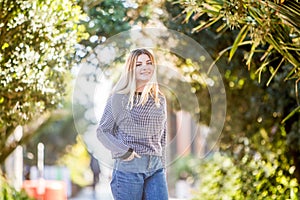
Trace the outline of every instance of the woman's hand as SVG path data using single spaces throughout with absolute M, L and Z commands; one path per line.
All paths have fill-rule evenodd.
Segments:
M 134 150 L 129 157 L 123 160 L 124 161 L 130 161 L 134 159 L 135 158 L 141 158 L 140 154 L 139 156 Z

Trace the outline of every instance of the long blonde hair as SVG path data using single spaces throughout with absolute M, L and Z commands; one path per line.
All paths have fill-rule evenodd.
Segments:
M 148 101 L 149 95 L 155 100 L 155 103 L 158 108 L 160 105 L 159 95 L 160 93 L 156 75 L 156 65 L 155 60 L 153 54 L 149 51 L 145 49 L 136 49 L 132 51 L 131 51 L 126 61 L 125 66 L 125 70 L 124 72 L 115 86 L 113 91 L 114 93 L 125 94 L 129 94 L 129 98 L 128 105 L 130 109 L 133 107 L 134 103 L 134 96 L 136 91 L 136 87 L 135 72 L 137 57 L 143 54 L 148 55 L 154 67 L 154 72 L 151 79 L 146 85 L 143 90 L 141 96 L 142 97 L 138 99 L 137 105 L 143 105 Z

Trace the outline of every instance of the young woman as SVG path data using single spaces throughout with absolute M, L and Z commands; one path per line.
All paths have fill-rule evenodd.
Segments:
M 131 52 L 125 64 L 125 72 L 121 77 L 108 100 L 97 131 L 97 136 L 104 146 L 110 150 L 114 159 L 114 167 L 111 184 L 111 189 L 115 200 L 168 200 L 168 192 L 165 173 L 165 156 L 167 115 L 166 110 L 166 101 L 159 89 L 156 77 L 156 67 L 154 57 L 147 49 L 136 49 Z

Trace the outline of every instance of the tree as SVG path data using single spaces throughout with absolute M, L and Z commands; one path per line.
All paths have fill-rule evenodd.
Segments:
M 172 21 L 165 20 L 165 24 L 169 27 L 183 32 L 195 39 L 205 48 L 216 61 L 217 65 L 222 73 L 227 97 L 227 113 L 226 122 L 220 139 L 219 148 L 233 159 L 233 163 L 242 171 L 239 178 L 243 181 L 241 196 L 258 199 L 262 199 L 269 195 L 279 198 L 294 198 L 300 178 L 299 144 L 299 130 L 300 122 L 297 107 L 297 101 L 298 95 L 295 89 L 295 82 L 297 83 L 297 70 L 292 71 L 295 67 L 285 58 L 273 48 L 268 55 L 268 59 L 280 57 L 285 60 L 280 66 L 280 59 L 268 65 L 261 66 L 261 59 L 268 47 L 260 45 L 261 51 L 254 51 L 251 57 L 251 68 L 245 60 L 249 58 L 252 47 L 245 42 L 230 54 L 230 50 L 234 48 L 237 38 L 242 37 L 239 31 L 228 28 L 226 22 L 226 16 L 217 18 L 224 13 L 223 6 L 233 1 L 182 1 L 180 5 L 167 2 L 168 14 Z M 194 77 L 202 73 L 198 70 L 193 70 L 189 75 L 190 79 L 197 89 L 196 93 L 201 102 L 203 87 Z M 294 45 L 296 49 L 289 49 L 288 53 L 297 57 L 299 47 L 296 39 Z M 205 24 L 200 32 L 195 30 L 199 23 Z M 198 173 L 202 176 L 210 176 L 213 174 Z M 230 62 L 226 59 L 223 55 L 230 56 Z M 293 76 L 295 81 L 286 81 Z M 275 192 L 278 185 L 280 185 L 280 191 Z M 236 1 L 237 5 L 244 1 Z M 249 178 L 249 174 L 256 175 Z M 231 15 L 236 11 L 233 8 Z M 242 21 L 241 17 L 235 17 Z M 287 28 L 283 30 L 293 31 Z M 246 38 L 250 40 L 247 35 L 242 41 Z M 258 76 L 260 81 L 256 81 Z M 262 2 L 258 1 L 255 5 Z
M 1 111 L 0 126 L 0 164 L 13 151 L 15 147 L 30 137 L 41 125 L 45 123 L 50 116 L 50 112 L 60 107 L 65 93 L 65 78 L 72 64 L 72 56 L 74 52 L 74 46 L 83 35 L 84 28 L 76 24 L 82 16 L 81 8 L 75 4 L 76 0 L 61 1 L 57 0 L 49 1 L 28 1 L 19 0 L 15 1 L 7 0 L 2 0 L 0 11 L 0 39 L 0 61 L 1 65 L 0 82 L 1 86 L 0 107 Z M 21 140 L 9 140 L 18 124 L 24 126 L 24 132 Z
M 292 113 L 300 113 L 299 96 L 298 92 L 300 77 L 300 43 L 300 8 L 298 0 L 282 1 L 277 1 L 265 0 L 254 2 L 244 0 L 240 1 L 206 0 L 197 2 L 188 0 L 181 0 L 180 3 L 184 6 L 185 22 L 192 20 L 196 21 L 200 24 L 192 29 L 193 32 L 200 31 L 208 27 L 216 25 L 216 31 L 221 34 L 227 31 L 232 31 L 235 29 L 239 29 L 238 33 L 232 45 L 221 52 L 219 56 L 216 60 L 223 55 L 226 51 L 230 51 L 228 57 L 228 61 L 231 61 L 238 47 L 245 46 L 251 46 L 244 55 L 248 69 L 254 68 L 259 76 L 259 82 L 261 79 L 261 74 L 266 71 L 270 72 L 270 77 L 266 84 L 268 86 L 276 74 L 281 73 L 285 73 L 283 69 L 288 69 L 288 73 L 285 76 L 285 80 L 295 79 L 295 87 L 297 102 L 297 106 Z M 260 58 L 260 65 L 256 62 Z M 260 57 L 253 58 L 254 54 Z
M 85 19 L 80 21 L 80 24 L 84 26 L 90 37 L 79 42 L 82 46 L 77 53 L 79 53 L 78 58 L 79 60 L 93 53 L 93 49 L 98 45 L 103 43 L 106 39 L 123 31 L 129 30 L 133 25 L 146 23 L 149 19 L 152 11 L 149 6 L 146 0 L 142 0 L 137 2 L 133 1 L 132 2 L 128 2 L 121 0 L 79 0 L 77 5 L 80 5 L 87 15 Z

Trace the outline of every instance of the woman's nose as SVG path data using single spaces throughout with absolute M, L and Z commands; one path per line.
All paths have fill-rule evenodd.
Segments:
M 148 65 L 146 64 L 142 64 L 141 69 L 144 70 L 148 68 Z

